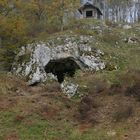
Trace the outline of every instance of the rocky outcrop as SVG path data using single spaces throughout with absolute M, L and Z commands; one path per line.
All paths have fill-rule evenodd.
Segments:
M 105 63 L 100 60 L 100 56 L 104 55 L 104 53 L 97 49 L 96 49 L 89 44 L 95 40 L 92 36 L 74 36 L 66 37 L 62 36 L 64 37 L 60 37 L 53 39 L 51 39 L 45 43 L 46 42 L 42 42 L 29 44 L 21 49 L 21 50 L 15 59 L 15 61 L 13 65 L 13 72 L 15 73 L 26 77 L 30 86 L 40 82 L 45 82 L 49 76 L 47 74 L 51 73 L 56 76 L 57 76 L 58 82 L 63 83 L 65 74 L 67 74 L 71 76 L 73 76 L 76 70 L 76 69 L 96 71 L 105 68 Z M 62 87 L 66 87 L 64 85 L 62 83 Z M 62 90 L 65 91 L 65 89 Z

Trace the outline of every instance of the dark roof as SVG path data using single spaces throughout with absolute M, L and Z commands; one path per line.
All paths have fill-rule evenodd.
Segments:
M 88 2 L 86 3 L 79 8 L 78 10 L 82 15 L 82 11 L 87 8 L 92 8 L 97 10 L 100 15 L 103 15 L 100 9 L 92 4 Z

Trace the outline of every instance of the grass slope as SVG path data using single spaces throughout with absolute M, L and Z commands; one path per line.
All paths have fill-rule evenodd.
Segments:
M 75 35 L 93 35 L 96 41 L 91 44 L 94 48 L 98 48 L 105 52 L 105 54 L 102 59 L 107 63 L 107 68 L 103 71 L 94 73 L 77 71 L 77 72 L 73 80 L 80 84 L 79 93 L 71 99 L 69 99 L 62 94 L 58 83 L 54 82 L 45 85 L 41 84 L 35 87 L 28 87 L 24 79 L 10 74 L 0 73 L 0 140 L 74 140 L 140 140 L 140 133 L 139 135 L 140 128 L 140 75 L 140 44 L 139 40 L 140 34 L 140 25 L 135 25 L 132 29 L 124 30 L 120 27 L 112 24 L 108 27 L 102 28 L 102 33 L 100 33 L 99 29 L 102 23 L 92 20 L 86 21 L 82 20 L 74 25 L 70 25 L 75 28 L 69 29 L 72 27 L 67 27 L 68 29 L 62 33 L 58 33 L 53 36 L 77 34 Z M 134 43 L 128 43 L 123 40 L 130 37 L 135 38 L 138 40 Z M 91 30 L 85 26 L 93 25 L 98 28 Z

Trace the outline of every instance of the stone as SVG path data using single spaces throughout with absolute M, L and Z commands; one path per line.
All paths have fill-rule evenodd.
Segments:
M 105 68 L 105 64 L 97 59 L 96 57 L 87 55 L 84 55 L 80 57 L 80 60 L 86 65 L 87 69 L 88 70 L 92 70 L 90 71 L 94 70 L 97 71 L 101 69 L 104 69 Z
M 129 38 L 125 38 L 124 41 L 125 43 L 134 44 L 135 44 L 140 41 L 139 40 L 137 37 L 127 37 Z
M 74 96 L 77 92 L 78 86 L 78 84 L 76 84 L 69 82 L 65 80 L 64 81 L 61 85 L 62 92 L 66 94 L 68 98 L 70 98 Z

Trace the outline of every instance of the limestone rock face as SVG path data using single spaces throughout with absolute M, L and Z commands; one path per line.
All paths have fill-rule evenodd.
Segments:
M 32 85 L 37 83 L 46 81 L 48 77 L 48 73 L 51 73 L 58 76 L 57 74 L 61 72 L 61 68 L 54 68 L 52 64 L 57 64 L 61 63 L 61 67 L 63 66 L 67 68 L 64 70 L 66 74 L 68 72 L 70 68 L 74 67 L 76 68 L 77 67 L 82 70 L 95 70 L 95 71 L 106 68 L 105 67 L 105 63 L 100 60 L 100 56 L 104 53 L 99 50 L 97 50 L 90 45 L 90 43 L 94 41 L 94 38 L 91 36 L 72 36 L 68 37 L 67 35 L 66 37 L 62 36 L 64 37 L 60 37 L 53 39 L 51 39 L 45 43 L 46 42 L 33 43 L 21 48 L 21 50 L 17 56 L 16 55 L 15 61 L 13 65 L 13 72 L 20 75 L 25 76 L 28 80 L 29 85 Z M 51 71 L 47 72 L 48 64 L 52 67 Z M 72 65 L 73 61 L 76 64 Z M 54 62 L 52 63 L 50 65 L 50 62 Z M 74 66 L 77 65 L 76 67 Z
M 90 71 L 95 70 L 97 71 L 105 68 L 105 64 L 101 62 L 100 61 L 99 59 L 93 56 L 85 55 L 84 55 L 80 57 L 80 59 L 87 67 L 88 65 L 87 69 L 92 70 Z
M 17 56 L 13 65 L 13 72 L 20 75 L 27 77 L 29 85 L 41 82 L 44 82 L 46 80 L 47 76 L 46 72 L 45 72 L 44 68 L 50 60 L 51 59 L 50 48 L 49 48 L 45 45 L 47 44 L 41 43 L 37 44 L 30 44 L 25 47 L 23 47 Z M 28 55 L 30 56 L 25 60 L 27 56 Z M 21 59 L 22 58 L 24 59 Z

